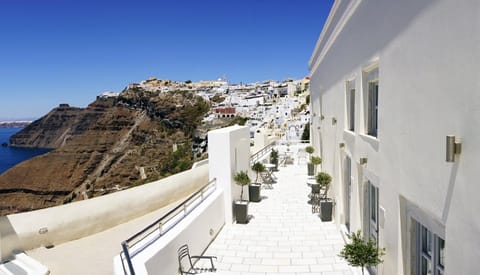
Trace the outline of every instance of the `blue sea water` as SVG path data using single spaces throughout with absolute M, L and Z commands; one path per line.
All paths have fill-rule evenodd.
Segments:
M 23 161 L 50 151 L 50 149 L 29 148 L 25 148 L 7 147 L 0 146 L 0 174 L 1 174 L 10 168 Z M 22 129 L 20 128 L 0 128 L 0 145 L 5 142 L 9 143 L 10 136 Z

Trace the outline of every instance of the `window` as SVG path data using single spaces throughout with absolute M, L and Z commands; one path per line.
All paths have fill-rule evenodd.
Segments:
M 415 274 L 422 275 L 444 275 L 445 255 L 445 240 L 433 232 L 428 228 L 419 222 L 414 220 L 415 232 L 415 245 L 414 249 L 415 261 Z
M 367 216 L 366 233 L 368 234 L 366 237 L 376 242 L 378 247 L 378 224 L 379 202 L 379 189 L 368 180 L 366 187 L 367 187 L 367 206 L 366 204 L 367 210 Z M 368 267 L 370 274 L 377 274 L 377 270 L 376 266 Z
M 366 133 L 372 136 L 377 137 L 378 133 L 378 108 L 379 76 L 379 72 L 378 67 L 366 73 L 366 85 L 367 83 L 366 92 L 366 102 L 367 100 L 366 109 Z
M 347 81 L 346 86 L 346 97 L 347 125 L 347 129 L 351 131 L 355 131 L 355 81 L 353 80 L 351 81 Z

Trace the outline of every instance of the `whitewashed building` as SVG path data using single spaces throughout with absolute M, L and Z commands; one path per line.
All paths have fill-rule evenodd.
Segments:
M 384 263 L 371 269 L 370 274 L 478 274 L 480 267 L 480 198 L 479 170 L 480 134 L 480 10 L 480 1 L 429 0 L 421 1 L 386 1 L 336 0 L 310 59 L 311 83 L 311 141 L 323 160 L 322 169 L 332 175 L 334 179 L 329 195 L 336 200 L 334 212 L 336 224 L 346 232 L 361 230 L 365 237 L 377 240 L 380 247 L 386 248 Z M 446 138 L 452 134 L 462 149 L 454 152 L 454 142 L 448 148 Z M 446 161 L 447 151 L 452 153 Z

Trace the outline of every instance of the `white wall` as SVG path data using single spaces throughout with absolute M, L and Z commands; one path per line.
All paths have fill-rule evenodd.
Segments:
M 225 201 L 225 219 L 227 223 L 232 223 L 234 219 L 233 210 L 233 202 L 240 199 L 241 187 L 233 182 L 233 176 L 236 172 L 249 170 L 250 148 L 249 128 L 245 126 L 236 126 L 227 127 L 208 132 L 209 156 L 209 173 L 210 179 L 216 178 L 219 188 L 224 189 Z M 243 199 L 248 200 L 248 188 L 244 186 Z
M 126 190 L 99 197 L 55 207 L 0 217 L 0 250 L 2 260 L 10 257 L 13 251 L 23 251 L 42 246 L 55 245 L 80 238 L 102 231 L 150 212 L 183 198 L 196 191 L 208 182 L 208 166 L 204 165 L 197 168 L 180 173 L 161 180 Z M 44 234 L 40 233 L 46 230 Z
M 477 196 L 480 192 L 480 187 L 477 183 L 480 145 L 476 140 L 480 134 L 480 74 L 478 68 L 480 61 L 480 1 L 337 1 L 311 59 L 312 143 L 317 149 L 322 151 L 323 169 L 333 175 L 334 180 L 330 195 L 337 200 L 335 215 L 337 223 L 343 223 L 342 162 L 346 154 L 352 157 L 352 228 L 361 229 L 364 181 L 371 180 L 380 190 L 380 204 L 385 210 L 385 225 L 379 231 L 380 246 L 388 248 L 384 264 L 379 267 L 379 274 L 410 274 L 409 221 L 410 216 L 423 217 L 423 222 L 436 225 L 440 235 L 443 228 L 446 245 L 446 274 L 476 274 L 480 268 L 478 261 L 480 254 L 478 237 L 480 233 L 480 218 L 476 212 L 480 205 Z M 362 71 L 373 65 L 379 67 L 379 133 L 376 139 L 364 135 L 365 106 L 361 102 L 365 86 Z M 356 132 L 346 131 L 345 104 L 345 82 L 352 79 L 356 82 Z M 445 163 L 445 136 L 451 134 L 462 137 L 463 151 L 456 163 Z M 368 163 L 362 166 L 358 163 L 361 157 L 368 157 Z M 337 124 L 332 126 L 331 117 L 337 118 Z M 344 149 L 339 148 L 340 141 L 346 144 Z M 319 110 L 326 118 L 319 120 Z
M 133 265 L 136 274 L 153 274 L 166 275 L 179 274 L 178 270 L 179 266 L 178 259 L 178 248 L 187 243 L 191 255 L 202 255 L 203 253 L 219 232 L 225 223 L 223 190 L 218 189 L 206 199 L 179 223 L 164 235 L 142 251 L 133 258 Z M 120 275 L 124 274 L 119 255 L 114 258 L 114 274 Z

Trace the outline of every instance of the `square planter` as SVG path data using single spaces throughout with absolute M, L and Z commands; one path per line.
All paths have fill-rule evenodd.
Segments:
M 236 222 L 240 224 L 244 224 L 248 223 L 248 201 L 242 201 L 238 200 L 240 201 L 235 201 L 234 206 L 234 210 L 236 221 Z
M 309 185 L 311 186 L 311 193 L 320 196 L 321 189 L 321 185 L 316 183 L 314 184 Z
M 308 174 L 306 175 L 310 176 L 314 176 L 314 165 L 310 163 L 308 163 L 307 166 Z
M 333 205 L 333 201 L 330 199 L 325 199 L 320 202 L 320 217 L 322 221 L 332 221 L 332 215 Z
M 261 188 L 261 184 L 257 183 L 254 183 L 249 185 L 249 198 L 250 202 L 260 202 L 261 200 L 261 196 L 260 192 Z

